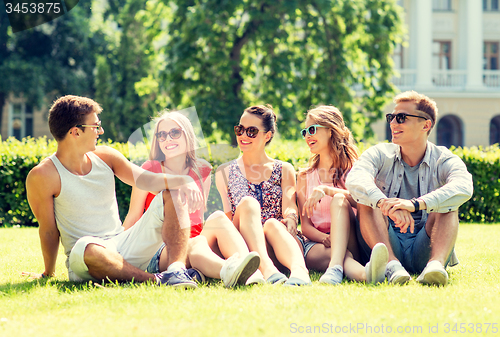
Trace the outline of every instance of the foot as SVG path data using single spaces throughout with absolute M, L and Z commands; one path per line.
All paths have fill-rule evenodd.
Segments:
M 248 285 L 258 284 L 262 284 L 266 283 L 266 281 L 263 276 L 259 269 L 256 272 L 249 277 L 245 284 Z
M 277 285 L 281 284 L 287 281 L 288 279 L 285 275 L 279 272 L 277 272 L 269 277 L 266 281 L 266 282 L 270 284 Z
M 434 260 L 429 262 L 417 279 L 417 282 L 424 284 L 442 286 L 446 285 L 448 281 L 448 274 L 441 263 L 441 262 Z
M 343 270 L 341 266 L 340 265 L 336 265 L 333 267 L 329 267 L 319 280 L 320 283 L 325 283 L 335 285 L 337 285 L 341 283 L 343 279 Z
M 260 258 L 257 252 L 251 252 L 242 258 L 238 258 L 238 254 L 235 254 L 225 261 L 220 273 L 222 281 L 226 287 L 233 287 L 238 284 L 240 285 L 244 285 L 249 277 L 256 271 L 259 266 L 260 262 Z
M 373 248 L 371 253 L 370 260 L 365 266 L 366 278 L 366 282 L 371 284 L 375 284 L 384 282 L 385 278 L 385 272 L 388 261 L 388 250 L 384 243 L 377 243 Z
M 206 279 L 202 272 L 199 270 L 195 268 L 189 268 L 191 269 L 187 269 L 187 273 L 192 279 L 193 280 L 199 283 L 203 283 L 207 280 Z
M 164 285 L 181 288 L 197 288 L 196 284 L 191 278 L 188 274 L 186 270 L 184 270 L 169 272 L 166 271 L 159 274 L 155 274 L 159 285 Z
M 399 263 L 389 263 L 386 268 L 385 275 L 387 278 L 389 284 L 404 284 L 408 282 L 411 278 L 409 274 L 402 265 L 398 262 Z M 390 268 L 389 264 L 391 264 Z

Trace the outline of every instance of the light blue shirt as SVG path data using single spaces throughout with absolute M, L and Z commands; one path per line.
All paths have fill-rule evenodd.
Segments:
M 427 142 L 426 152 L 419 168 L 420 192 L 420 199 L 424 201 L 427 207 L 427 213 L 433 212 L 444 213 L 457 210 L 461 205 L 471 198 L 473 191 L 472 175 L 468 171 L 462 160 L 445 147 L 437 146 L 431 142 Z M 348 174 L 346 181 L 346 187 L 357 202 L 375 208 L 378 201 L 383 198 L 394 198 L 398 196 L 403 178 L 404 170 L 400 146 L 392 143 L 381 143 L 370 148 L 363 153 Z

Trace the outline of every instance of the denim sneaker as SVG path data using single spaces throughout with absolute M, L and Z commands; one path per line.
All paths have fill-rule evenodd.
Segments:
M 326 272 L 320 277 L 319 282 L 321 283 L 325 283 L 334 285 L 338 285 L 342 282 L 343 278 L 343 271 L 341 266 L 339 265 L 334 265 L 336 266 L 327 268 Z
M 398 264 L 392 264 L 391 267 L 387 266 L 386 268 L 385 275 L 387 278 L 389 284 L 404 284 L 408 282 L 411 278 L 409 274 L 405 269 L 400 263 L 396 263 Z
M 417 279 L 417 282 L 424 284 L 442 286 L 446 285 L 448 281 L 448 274 L 441 263 L 437 259 L 429 262 Z
M 384 282 L 385 278 L 385 272 L 388 261 L 388 250 L 385 244 L 378 242 L 373 248 L 371 253 L 370 260 L 365 267 L 366 278 L 366 282 L 371 284 L 375 284 Z
M 207 280 L 206 279 L 203 273 L 199 270 L 195 268 L 189 268 L 188 270 L 187 268 L 187 273 L 191 278 L 193 280 L 199 283 L 203 283 Z
M 163 285 L 170 286 L 178 288 L 197 288 L 196 284 L 191 278 L 188 274 L 186 270 L 178 270 L 180 271 L 169 272 L 165 271 L 159 274 L 155 274 L 159 285 Z
M 221 270 L 220 275 L 225 287 L 233 287 L 238 284 L 244 286 L 247 280 L 258 268 L 260 264 L 260 255 L 256 252 L 251 252 L 242 258 L 239 258 L 238 252 L 226 260 Z

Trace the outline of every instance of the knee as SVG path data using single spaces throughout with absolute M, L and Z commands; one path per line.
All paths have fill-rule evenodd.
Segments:
M 330 205 L 338 207 L 347 206 L 348 201 L 346 196 L 342 193 L 336 193 L 332 198 Z
M 219 210 L 214 212 L 206 219 L 206 221 L 215 220 L 213 219 L 222 220 L 224 218 L 228 219 L 225 213 Z M 220 218 L 222 219 L 217 219 Z
M 196 247 L 200 246 L 201 245 L 208 245 L 208 241 L 207 240 L 204 236 L 200 235 L 197 236 L 189 239 L 188 242 L 188 251 L 190 251 Z
M 237 207 L 242 212 L 248 213 L 249 212 L 260 212 L 260 205 L 258 201 L 254 198 L 249 196 L 244 196 L 241 200 Z
M 280 234 L 282 230 L 286 230 L 283 224 L 279 221 L 273 218 L 272 219 L 268 219 L 264 224 L 264 233 L 267 235 L 278 235 Z

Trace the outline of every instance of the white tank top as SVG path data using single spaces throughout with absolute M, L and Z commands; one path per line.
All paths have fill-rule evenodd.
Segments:
M 65 266 L 69 267 L 69 255 L 76 241 L 84 236 L 92 236 L 104 239 L 115 236 L 123 231 L 119 214 L 115 191 L 115 182 L 114 173 L 104 161 L 92 152 L 88 152 L 87 155 L 92 165 L 90 172 L 83 176 L 76 175 L 68 171 L 61 163 L 54 153 L 50 158 L 57 169 L 60 177 L 61 187 L 59 195 L 54 198 L 54 210 L 56 222 L 67 258 Z

